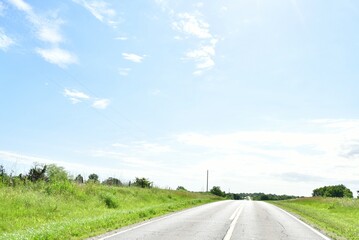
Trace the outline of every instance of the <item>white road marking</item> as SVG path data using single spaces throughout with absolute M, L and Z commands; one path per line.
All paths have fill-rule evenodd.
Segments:
M 151 220 L 142 224 L 135 226 L 131 228 L 126 229 L 119 232 L 117 232 L 111 235 L 106 236 L 102 238 L 97 239 L 99 240 L 103 240 L 108 239 L 117 235 L 119 235 L 133 230 L 147 225 L 150 224 L 172 217 L 177 215 L 182 214 L 188 211 L 192 210 L 193 209 L 189 209 L 176 213 L 160 218 L 159 219 Z
M 230 227 L 227 232 L 224 238 L 222 239 L 225 240 L 230 240 L 232 236 L 233 232 L 239 217 L 242 211 L 243 207 L 243 205 L 242 205 L 236 209 L 235 213 L 236 213 L 234 218 L 232 222 L 231 223 Z M 230 219 L 232 220 L 232 216 L 235 214 L 233 214 Z
M 299 219 L 288 212 L 276 206 L 274 207 L 276 207 L 280 210 L 294 219 L 308 228 L 321 237 L 326 240 L 331 240 L 331 239 L 320 232 L 304 222 Z
M 241 206 L 239 206 L 233 213 L 229 219 L 230 220 L 232 221 L 235 217 L 238 211 L 240 210 Z
M 102 237 L 96 240 L 105 240 L 115 236 L 118 235 L 131 231 L 136 229 L 153 223 L 170 218 L 171 217 L 179 215 L 193 210 L 194 208 L 190 208 L 190 209 L 185 210 L 162 217 L 157 219 L 151 220 L 142 224 L 132 227 L 110 235 Z M 195 208 L 198 208 L 206 206 L 208 204 L 204 204 L 206 205 L 203 205 L 196 207 Z M 222 203 L 224 202 L 222 202 L 218 202 L 214 203 L 211 204 Z

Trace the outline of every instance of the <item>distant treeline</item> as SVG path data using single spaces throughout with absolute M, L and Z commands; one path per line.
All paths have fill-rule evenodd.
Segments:
M 291 199 L 300 198 L 299 196 L 287 195 L 266 194 L 264 194 L 266 193 L 230 193 L 228 194 L 231 199 L 240 200 L 244 199 L 259 200 L 265 201 L 266 200 L 286 200 Z

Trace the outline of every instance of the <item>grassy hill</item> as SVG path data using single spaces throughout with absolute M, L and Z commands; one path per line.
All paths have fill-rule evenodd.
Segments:
M 328 198 L 316 197 L 312 198 L 303 198 L 292 200 L 270 202 L 295 214 L 305 221 L 325 231 L 327 235 L 335 239 L 342 239 L 359 240 L 359 199 L 343 198 Z
M 186 208 L 218 200 L 220 200 L 212 195 L 182 191 L 173 191 L 154 188 L 124 187 L 116 187 L 92 183 L 84 184 L 79 184 L 72 182 L 45 183 L 41 181 L 39 182 L 13 187 L 0 186 L 0 239 L 80 239 L 98 234 L 160 215 Z

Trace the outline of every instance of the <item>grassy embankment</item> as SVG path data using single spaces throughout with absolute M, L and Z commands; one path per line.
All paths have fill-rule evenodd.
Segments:
M 42 182 L 28 185 L 13 187 L 0 187 L 0 239 L 80 239 L 98 234 L 167 213 L 217 200 L 219 199 L 211 195 L 178 191 L 163 190 L 155 188 L 145 189 L 134 187 L 114 187 L 95 184 L 80 185 L 73 183 L 46 184 Z
M 326 234 L 334 239 L 342 239 L 359 240 L 359 199 L 337 198 L 323 198 L 318 197 L 314 198 L 306 198 L 291 200 L 271 202 L 276 205 L 295 214 L 305 221 L 318 228 L 323 230 Z

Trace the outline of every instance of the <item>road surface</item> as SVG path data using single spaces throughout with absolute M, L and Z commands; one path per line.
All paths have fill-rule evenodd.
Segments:
M 124 228 L 92 239 L 103 240 L 206 240 L 242 240 L 277 240 L 281 239 L 286 240 L 328 240 L 328 238 L 299 220 L 286 212 L 270 204 L 264 202 L 248 201 L 228 201 L 217 202 L 190 209 L 135 225 Z

